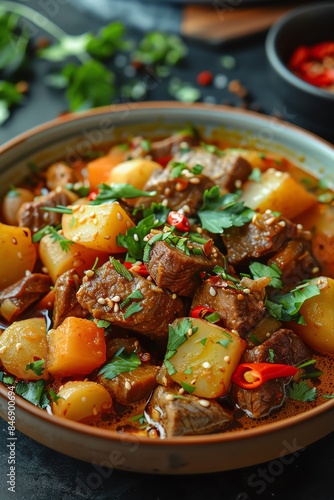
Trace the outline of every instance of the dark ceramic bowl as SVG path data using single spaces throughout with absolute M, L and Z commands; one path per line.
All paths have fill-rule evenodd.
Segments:
M 309 4 L 293 10 L 276 22 L 269 30 L 266 41 L 266 49 L 267 57 L 272 68 L 272 72 L 275 88 L 286 105 L 290 114 L 295 114 L 294 121 L 334 142 L 333 114 L 334 110 L 334 93 L 319 88 L 304 81 L 290 71 L 287 66 L 287 61 L 296 47 L 302 45 L 310 45 L 325 41 L 334 40 L 334 2 Z

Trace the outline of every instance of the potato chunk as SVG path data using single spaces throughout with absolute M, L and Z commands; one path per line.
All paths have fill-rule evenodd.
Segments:
M 318 285 L 321 295 L 317 295 L 305 301 L 300 310 L 304 318 L 306 325 L 297 324 L 292 327 L 295 333 L 299 335 L 303 341 L 316 351 L 323 353 L 328 353 L 334 356 L 334 311 L 333 307 L 334 301 L 334 279 L 323 277 L 314 279 L 314 284 Z
M 84 205 L 73 207 L 73 214 L 64 214 L 62 218 L 62 225 L 64 236 L 68 239 L 87 247 L 96 250 L 111 253 L 125 252 L 126 249 L 117 245 L 116 238 L 120 233 L 125 234 L 127 230 L 134 225 L 131 219 L 117 201 L 112 203 L 106 203 L 99 205 Z
M 262 178 L 260 182 L 248 181 L 243 185 L 243 193 L 240 199 L 245 202 L 245 205 L 255 210 L 263 212 L 268 209 L 279 212 L 286 218 L 291 219 L 297 216 L 317 203 L 316 197 L 308 192 L 301 184 L 294 180 L 290 174 L 286 172 L 281 172 L 271 168 L 262 174 Z
M 31 318 L 25 320 L 17 321 L 11 324 L 0 336 L 0 355 L 1 361 L 7 371 L 19 378 L 30 380 L 37 380 L 43 378 L 47 379 L 48 375 L 45 368 L 42 375 L 38 375 L 31 369 L 26 369 L 27 365 L 34 362 L 39 359 L 47 360 L 47 352 L 46 323 L 44 318 Z
M 143 189 L 146 183 L 154 171 L 158 169 L 162 170 L 161 166 L 159 163 L 149 160 L 141 158 L 137 158 L 135 159 L 129 160 L 121 163 L 112 169 L 107 183 L 127 183 L 132 185 L 139 189 Z
M 63 250 L 58 242 L 53 241 L 51 235 L 46 235 L 41 240 L 39 246 L 39 252 L 41 260 L 46 268 L 54 284 L 56 282 L 57 278 L 70 269 L 75 269 L 77 273 L 81 276 L 83 275 L 85 270 L 91 269 L 97 257 L 101 266 L 108 258 L 108 254 L 91 249 L 79 244 L 68 245 L 68 251 Z
M 186 340 L 175 349 L 175 353 L 171 357 L 167 354 L 168 359 L 165 363 L 169 369 L 169 373 L 175 382 L 179 383 L 186 391 L 198 396 L 208 398 L 216 398 L 225 395 L 229 389 L 231 377 L 236 368 L 247 345 L 245 341 L 236 334 L 212 324 L 204 320 L 195 318 L 181 318 L 174 321 L 170 330 L 168 352 L 173 353 L 172 347 L 178 337 L 185 334 Z
M 32 271 L 36 262 L 37 254 L 35 246 L 32 242 L 30 228 L 11 226 L 0 223 L 0 289 L 3 289 L 14 283 L 24 277 L 27 270 Z
M 59 416 L 75 421 L 79 421 L 85 418 L 95 416 L 105 410 L 109 410 L 112 406 L 112 399 L 108 391 L 98 383 L 90 381 L 71 381 L 60 387 L 57 395 L 59 398 L 52 405 L 53 414 Z

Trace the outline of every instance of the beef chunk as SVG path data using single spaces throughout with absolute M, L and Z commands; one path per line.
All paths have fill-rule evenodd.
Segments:
M 67 184 L 76 182 L 76 178 L 73 169 L 64 163 L 62 162 L 58 162 L 47 168 L 46 174 L 46 184 L 49 190 L 51 191 L 55 190 L 58 186 L 65 187 Z
M 160 288 L 136 273 L 129 271 L 133 279 L 129 280 L 118 273 L 111 262 L 107 262 L 95 272 L 92 277 L 85 277 L 77 295 L 79 303 L 85 308 L 89 310 L 95 319 L 103 319 L 117 325 L 146 335 L 154 339 L 166 339 L 168 335 L 168 325 L 173 322 L 175 318 L 183 316 L 185 311 L 184 305 L 181 299 L 177 297 L 173 298 L 171 293 Z M 130 314 L 129 307 L 135 303 L 139 304 L 137 311 Z M 128 296 L 135 292 L 143 297 L 132 299 Z M 116 296 L 121 299 L 117 302 L 111 301 Z M 127 304 L 121 305 L 126 299 L 130 299 Z
M 41 210 L 44 207 L 54 208 L 58 205 L 69 205 L 73 200 L 69 191 L 61 188 L 39 197 L 34 201 L 24 203 L 18 213 L 18 218 L 19 226 L 29 227 L 34 234 L 36 232 L 46 225 L 50 225 L 55 226 L 61 223 L 62 214 L 57 212 L 53 212 Z
M 178 385 L 171 388 L 167 388 L 159 385 L 154 391 L 147 408 L 147 412 L 151 419 L 162 426 L 168 438 L 176 436 L 206 434 L 220 431 L 227 427 L 232 419 L 232 414 L 218 403 L 213 400 L 204 400 L 190 394 L 183 394 L 182 398 L 178 398 Z
M 250 163 L 236 152 L 232 152 L 220 156 L 217 154 L 212 153 L 202 148 L 196 148 L 185 152 L 181 150 L 174 158 L 174 160 L 186 163 L 188 167 L 192 167 L 198 164 L 204 167 L 203 172 L 202 173 L 207 176 L 222 189 L 234 192 L 237 184 L 246 181 L 252 170 Z
M 312 254 L 311 249 L 311 242 L 300 239 L 296 239 L 288 242 L 286 246 L 279 252 L 269 259 L 268 265 L 275 264 L 282 270 L 282 276 L 281 278 L 285 286 L 285 290 L 290 290 L 303 280 L 309 279 L 314 277 L 315 271 L 319 270 L 319 263 Z
M 152 197 L 142 197 L 138 198 L 136 205 L 141 206 L 150 207 L 152 202 L 161 203 L 167 200 L 169 209 L 176 211 L 182 209 L 188 214 L 193 214 L 199 209 L 202 202 L 203 194 L 205 190 L 209 189 L 214 185 L 213 181 L 206 176 L 201 174 L 188 179 L 170 178 L 170 172 L 168 169 L 161 172 L 158 170 L 156 174 L 153 174 L 144 189 L 148 191 L 156 191 L 156 195 Z
M 131 371 L 119 374 L 115 378 L 111 379 L 104 378 L 103 375 L 99 376 L 97 381 L 107 388 L 115 399 L 121 403 L 126 404 L 132 404 L 148 397 L 153 389 L 157 386 L 156 376 L 159 370 L 158 366 L 144 364 Z
M 8 321 L 13 321 L 17 318 L 31 305 L 43 297 L 46 293 L 50 291 L 50 287 L 52 284 L 50 277 L 47 275 L 38 273 L 34 273 L 21 279 L 12 285 L 4 289 L 0 293 L 0 314 Z
M 192 302 L 192 308 L 200 305 L 211 308 L 218 312 L 226 328 L 237 331 L 242 337 L 257 324 L 263 316 L 265 312 L 264 302 L 265 288 L 270 280 L 264 277 L 254 281 L 249 279 L 245 281 L 241 281 L 241 285 L 240 289 L 235 287 L 235 284 L 218 276 L 213 276 L 206 280 L 195 293 Z M 245 293 L 244 288 L 249 292 Z
M 157 285 L 170 291 L 182 296 L 192 296 L 197 288 L 201 285 L 200 273 L 204 271 L 210 272 L 216 265 L 224 266 L 224 258 L 213 244 L 212 240 L 208 240 L 207 246 L 208 248 L 207 255 L 203 252 L 199 254 L 194 254 L 189 251 L 189 255 L 182 250 L 171 246 L 165 241 L 158 241 L 153 244 L 150 254 L 149 260 L 146 264 L 147 269 Z M 191 248 L 199 250 L 205 248 L 201 245 L 191 242 Z
M 129 154 L 132 158 L 143 157 L 150 155 L 154 160 L 158 160 L 161 158 L 172 156 L 179 150 L 182 143 L 186 143 L 188 146 L 195 145 L 198 139 L 197 135 L 193 130 L 185 131 L 176 132 L 176 133 L 166 138 L 149 143 L 149 148 L 142 146 L 145 142 L 144 138 L 140 136 L 134 138 L 131 143 L 131 149 Z
M 298 230 L 297 225 L 286 219 L 279 216 L 275 216 L 270 212 L 262 214 L 256 214 L 251 222 L 241 227 L 233 227 L 224 231 L 222 238 L 228 252 L 227 255 L 228 262 L 233 265 L 248 263 L 252 259 L 257 259 L 265 255 L 274 253 L 281 249 L 287 242 L 290 238 L 294 238 L 298 236 Z
M 53 313 L 53 328 L 57 328 L 62 323 L 66 317 L 72 316 L 80 318 L 85 318 L 88 316 L 89 312 L 80 305 L 76 297 L 76 293 L 80 285 L 81 280 L 75 270 L 71 269 L 60 276 L 57 280 L 54 288 L 55 296 L 55 301 Z
M 310 358 L 311 354 L 309 350 L 303 343 L 298 336 L 294 334 L 291 330 L 281 329 L 271 335 L 268 340 L 252 349 L 245 352 L 242 361 L 251 363 L 264 362 L 269 362 L 273 352 L 275 363 L 279 363 L 296 366 Z M 244 389 L 234 384 L 233 383 L 230 394 L 235 403 L 253 418 L 260 418 L 266 416 L 273 410 L 279 407 L 283 404 L 285 397 L 285 385 L 289 382 L 289 378 L 280 378 L 267 381 L 259 387 L 254 389 Z

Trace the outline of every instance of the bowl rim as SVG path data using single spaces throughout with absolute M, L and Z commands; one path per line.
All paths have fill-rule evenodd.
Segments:
M 42 419 L 45 424 L 88 436 L 110 441 L 121 442 L 125 440 L 137 442 L 151 446 L 172 446 L 179 447 L 183 445 L 190 446 L 201 444 L 221 444 L 236 441 L 256 438 L 265 435 L 273 434 L 306 422 L 327 412 L 334 408 L 334 399 L 329 399 L 318 406 L 304 411 L 296 415 L 248 429 L 204 435 L 184 436 L 161 439 L 153 439 L 148 437 L 133 435 L 95 427 L 79 422 L 71 421 L 55 415 L 50 414 L 15 394 L 16 406 L 33 417 Z M 129 104 L 117 104 L 61 116 L 22 133 L 0 147 L 0 155 L 14 148 L 19 146 L 31 137 L 60 126 L 66 122 L 79 122 L 90 117 L 116 112 L 129 111 Z M 252 111 L 221 105 L 211 105 L 203 103 L 190 104 L 171 101 L 152 101 L 135 103 L 135 110 L 168 109 L 173 108 L 179 110 L 191 109 L 195 111 L 208 111 L 208 114 L 223 112 L 237 116 L 254 118 L 267 125 L 272 117 Z M 281 122 L 292 132 L 297 133 L 307 140 L 311 138 L 334 154 L 334 145 L 318 136 L 297 126 L 281 120 Z M 8 401 L 8 387 L 0 381 L 0 397 Z
M 265 49 L 268 60 L 275 71 L 289 84 L 306 93 L 311 94 L 325 101 L 327 100 L 334 101 L 334 92 L 330 92 L 316 86 L 308 83 L 297 76 L 284 64 L 276 49 L 277 38 L 283 28 L 289 23 L 297 19 L 301 15 L 308 12 L 326 10 L 331 7 L 334 13 L 334 2 L 324 2 L 316 5 L 307 5 L 296 8 L 281 17 L 272 25 L 267 34 L 265 42 Z

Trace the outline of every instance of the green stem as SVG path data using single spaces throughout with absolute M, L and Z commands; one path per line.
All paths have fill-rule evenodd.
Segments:
M 1 1 L 0 8 L 5 10 L 16 14 L 28 20 L 52 36 L 59 41 L 64 37 L 68 37 L 69 35 L 57 25 L 51 21 L 47 17 L 33 9 L 25 5 L 19 4 L 13 1 L 5 1 Z M 81 62 L 85 62 L 87 58 L 85 54 L 76 54 L 76 56 Z

